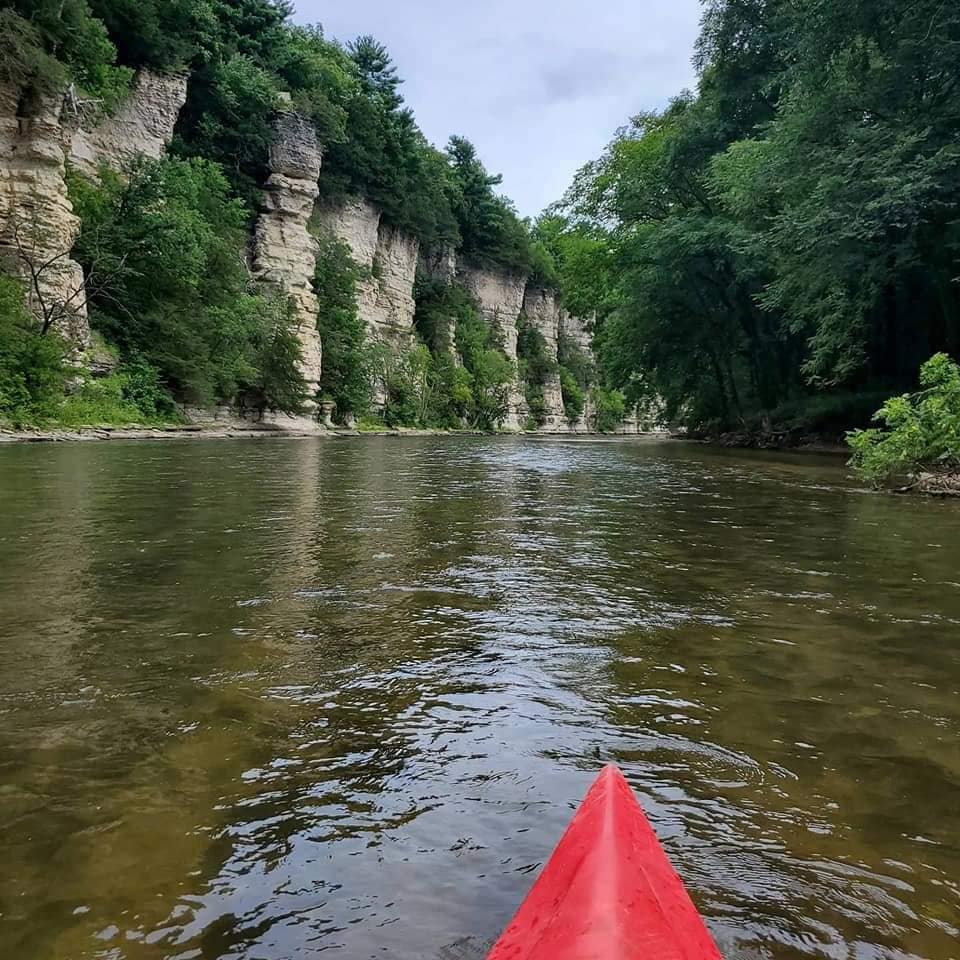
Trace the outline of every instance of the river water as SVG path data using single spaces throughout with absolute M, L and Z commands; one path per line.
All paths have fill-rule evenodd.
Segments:
M 602 762 L 620 763 L 727 958 L 958 959 L 960 946 L 960 504 L 873 495 L 858 488 L 837 459 L 734 453 L 681 444 L 468 438 L 373 438 L 340 441 L 276 440 L 7 446 L 0 454 L 0 954 L 19 960 L 312 957 L 477 960 L 515 910 Z

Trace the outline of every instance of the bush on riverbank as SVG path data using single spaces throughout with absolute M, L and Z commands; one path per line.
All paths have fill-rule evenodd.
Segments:
M 943 353 L 938 353 L 925 363 L 920 372 L 921 392 L 891 397 L 874 416 L 874 420 L 884 426 L 855 431 L 847 436 L 853 452 L 851 464 L 859 476 L 876 486 L 892 485 L 903 479 L 917 480 L 923 473 L 932 476 L 960 473 L 960 366 Z
M 65 377 L 63 365 L 63 344 L 55 334 L 40 335 L 35 321 L 25 308 L 23 284 L 0 273 L 0 421 L 5 421 L 16 427 L 31 426 L 53 418 L 62 402 Z

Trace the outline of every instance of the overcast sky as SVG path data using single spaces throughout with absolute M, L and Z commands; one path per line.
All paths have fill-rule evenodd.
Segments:
M 453 132 L 472 139 L 488 169 L 504 175 L 503 191 L 515 201 L 523 215 L 534 215 L 563 194 L 577 168 L 600 153 L 615 131 L 632 113 L 664 106 L 670 97 L 695 84 L 691 59 L 700 13 L 700 0 L 472 0 L 295 0 L 299 22 L 321 22 L 327 35 L 344 41 L 370 32 L 388 47 L 404 81 L 402 92 L 428 138 L 441 148 Z

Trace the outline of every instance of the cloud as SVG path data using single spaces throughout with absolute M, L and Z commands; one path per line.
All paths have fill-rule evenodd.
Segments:
M 297 20 L 322 23 L 328 35 L 344 40 L 369 32 L 386 44 L 406 82 L 401 89 L 429 140 L 442 146 L 453 132 L 470 137 L 490 171 L 504 174 L 503 189 L 526 215 L 534 215 L 563 193 L 579 166 L 600 153 L 617 128 L 636 112 L 665 106 L 669 98 L 695 82 L 690 59 L 700 16 L 700 0 L 647 0 L 628 2 L 587 3 L 582 0 L 491 0 L 471 4 L 458 0 L 352 0 L 348 3 L 295 0 Z

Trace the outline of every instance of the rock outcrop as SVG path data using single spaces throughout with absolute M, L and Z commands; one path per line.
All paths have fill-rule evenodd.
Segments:
M 558 358 L 559 328 L 563 311 L 559 305 L 556 292 L 547 288 L 528 286 L 524 297 L 523 310 L 528 323 L 542 334 L 545 343 L 547 356 L 554 361 Z M 547 432 L 566 431 L 567 422 L 564 412 L 559 370 L 555 369 L 542 388 L 545 406 L 545 419 L 541 428 Z
M 82 120 L 71 136 L 68 148 L 70 163 L 86 176 L 95 176 L 103 164 L 119 170 L 125 169 L 139 156 L 159 158 L 170 143 L 176 122 L 187 96 L 187 74 L 160 74 L 145 70 L 138 73 L 130 94 L 113 114 L 90 126 Z
M 457 279 L 476 301 L 483 317 L 497 332 L 504 353 L 513 363 L 517 364 L 518 319 L 523 306 L 526 287 L 526 276 L 506 270 L 481 269 L 460 263 L 457 270 Z M 518 382 L 514 380 L 511 386 L 508 413 L 504 423 L 505 428 L 516 430 L 523 427 L 529 412 Z
M 372 342 L 386 343 L 398 350 L 409 349 L 414 343 L 414 320 L 415 304 L 413 294 L 419 255 L 419 240 L 383 222 L 379 208 L 365 200 L 352 198 L 342 203 L 323 206 L 319 212 L 319 221 L 328 232 L 349 246 L 353 259 L 365 273 L 356 290 L 359 317 L 366 323 L 367 337 Z
M 424 276 L 435 282 L 446 285 L 452 284 L 456 280 L 457 268 L 457 259 L 455 247 L 447 244 L 443 244 L 427 249 L 421 249 L 418 268 Z
M 593 357 L 592 342 L 592 334 L 590 330 L 593 320 L 587 320 L 574 316 L 565 310 L 561 310 L 559 316 L 558 335 L 573 345 L 588 357 Z
M 18 88 L 0 87 L 0 262 L 4 268 L 28 281 L 28 306 L 41 322 L 55 327 L 78 355 L 90 346 L 83 272 L 69 255 L 81 227 L 69 200 L 65 179 L 66 163 L 92 177 L 103 164 L 123 170 L 138 153 L 158 158 L 172 136 L 177 117 L 186 97 L 185 75 L 160 75 L 143 70 L 136 78 L 132 91 L 113 115 L 95 120 L 85 120 L 85 108 L 71 93 L 29 101 Z
M 318 304 L 312 285 L 316 264 L 317 244 L 308 229 L 319 192 L 317 183 L 321 165 L 321 150 L 313 123 L 307 118 L 293 112 L 284 112 L 276 118 L 269 162 L 270 174 L 264 189 L 262 210 L 255 227 L 252 250 L 252 265 L 255 278 L 290 297 L 294 308 L 296 329 L 302 352 L 301 370 L 311 401 L 318 388 L 321 370 L 322 350 L 316 321 Z
M 568 346 L 577 350 L 589 358 L 593 359 L 592 335 L 589 327 L 592 323 L 592 319 L 588 321 L 573 315 L 561 308 L 559 315 L 558 338 L 566 341 Z M 577 421 L 568 425 L 570 431 L 577 433 L 589 433 L 594 431 L 592 400 L 588 391 L 586 398 L 583 412 Z
M 0 267 L 28 282 L 28 306 L 41 323 L 57 330 L 78 352 L 88 348 L 90 340 L 82 268 L 68 256 L 81 227 L 68 198 L 65 176 L 68 135 L 63 123 L 63 97 L 48 97 L 26 108 L 21 99 L 21 90 L 4 86 L 0 90 Z

